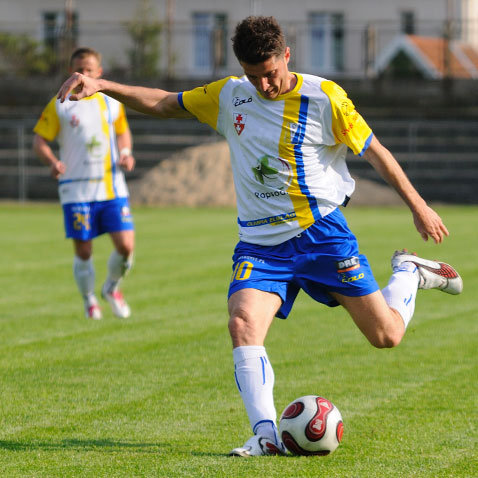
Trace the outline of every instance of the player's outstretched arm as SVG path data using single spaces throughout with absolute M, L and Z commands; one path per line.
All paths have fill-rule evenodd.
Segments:
M 178 94 L 159 89 L 126 85 L 113 82 L 108 80 L 91 78 L 78 73 L 74 73 L 63 83 L 58 92 L 57 97 L 63 103 L 67 98 L 71 101 L 76 101 L 94 94 L 98 92 L 102 92 L 126 105 L 131 108 L 142 113 L 163 118 L 187 118 L 192 116 L 179 105 L 178 98 Z
M 365 159 L 373 166 L 382 177 L 386 181 L 395 189 L 412 211 L 415 227 L 426 242 L 430 236 L 435 243 L 441 243 L 449 233 L 440 216 L 431 208 L 427 204 L 413 186 L 403 170 L 389 150 L 382 145 L 374 135 L 369 147 L 364 154 Z

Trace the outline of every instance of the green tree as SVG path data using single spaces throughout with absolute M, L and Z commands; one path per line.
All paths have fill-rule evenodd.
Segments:
M 16 34 L 0 32 L 0 55 L 3 64 L 1 69 L 8 69 L 8 71 L 18 76 L 26 76 L 42 74 L 48 74 L 54 71 L 57 59 L 55 53 L 50 49 L 25 34 Z
M 141 4 L 137 10 L 135 18 L 127 24 L 127 29 L 133 44 L 133 48 L 129 50 L 130 65 L 132 70 L 132 76 L 140 78 L 151 78 L 156 77 L 159 73 L 159 69 L 158 65 L 160 57 L 160 36 L 163 26 L 161 22 L 157 20 L 158 16 L 155 10 L 150 4 L 149 0 L 142 0 Z

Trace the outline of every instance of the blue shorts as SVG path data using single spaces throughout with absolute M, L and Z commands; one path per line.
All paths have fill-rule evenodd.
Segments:
M 108 233 L 134 229 L 133 219 L 130 210 L 128 198 L 118 198 L 113 200 L 92 202 L 71 203 L 63 205 L 64 221 L 66 237 L 85 241 L 90 240 L 104 233 Z
M 339 305 L 328 292 L 335 292 L 352 297 L 368 295 L 379 289 L 366 257 L 358 252 L 358 242 L 350 230 L 341 211 L 337 209 L 328 215 L 320 219 L 299 235 L 283 243 L 273 246 L 262 246 L 239 241 L 233 254 L 233 270 L 228 297 L 242 288 L 251 288 L 278 294 L 282 300 L 282 305 L 276 316 L 286 319 L 301 288 L 315 300 L 331 307 Z

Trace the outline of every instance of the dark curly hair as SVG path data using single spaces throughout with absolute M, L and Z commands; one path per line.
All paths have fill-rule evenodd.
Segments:
M 284 54 L 286 46 L 284 35 L 280 26 L 274 17 L 256 16 L 249 16 L 239 23 L 236 27 L 234 36 L 232 38 L 234 53 L 239 61 L 250 64 L 256 64 L 265 61 L 273 56 L 280 56 Z

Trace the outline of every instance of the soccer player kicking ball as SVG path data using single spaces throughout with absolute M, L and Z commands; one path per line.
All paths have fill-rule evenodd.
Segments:
M 320 77 L 288 71 L 290 53 L 280 27 L 273 17 L 248 17 L 237 25 L 233 40 L 234 51 L 245 73 L 241 78 L 229 77 L 180 94 L 156 89 L 128 86 L 75 74 L 64 83 L 58 94 L 60 100 L 78 100 L 101 91 L 138 110 L 162 118 L 193 116 L 208 124 L 228 140 L 237 198 L 239 238 L 233 257 L 233 273 L 229 291 L 229 329 L 232 340 L 236 383 L 244 403 L 254 435 L 242 446 L 231 451 L 232 456 L 274 455 L 286 453 L 276 428 L 276 411 L 273 399 L 274 374 L 263 343 L 274 317 L 286 318 L 300 289 L 327 306 L 343 306 L 372 345 L 379 348 L 393 347 L 399 344 L 412 317 L 418 288 L 429 289 L 435 288 L 456 295 L 462 291 L 462 280 L 451 266 L 417 257 L 405 251 L 396 251 L 392 257 L 392 276 L 387 286 L 380 292 L 366 257 L 359 252 L 358 244 L 339 208 L 347 202 L 354 189 L 354 182 L 347 169 L 345 159 L 347 148 L 366 159 L 401 196 L 411 210 L 416 227 L 423 239 L 441 243 L 448 231 L 440 218 L 418 194 L 391 153 L 381 144 L 342 89 L 336 84 Z
M 105 233 L 110 234 L 114 247 L 108 261 L 108 275 L 102 287 L 102 296 L 110 303 L 113 313 L 120 318 L 130 317 L 130 309 L 118 287 L 121 280 L 132 266 L 134 245 L 134 227 L 129 205 L 127 187 L 122 169 L 130 172 L 136 164 L 131 152 L 132 140 L 123 105 L 102 93 L 98 93 L 82 101 L 62 103 L 55 97 L 48 103 L 34 129 L 34 150 L 42 161 L 50 167 L 52 176 L 58 180 L 60 200 L 63 208 L 66 237 L 73 239 L 75 253 L 73 271 L 78 288 L 83 298 L 86 317 L 93 319 L 102 319 L 102 312 L 95 294 L 95 273 L 92 255 L 94 238 Z M 102 74 L 100 53 L 88 48 L 80 48 L 71 55 L 70 70 L 89 78 L 98 79 Z M 60 160 L 56 157 L 48 143 L 56 138 L 60 143 Z

